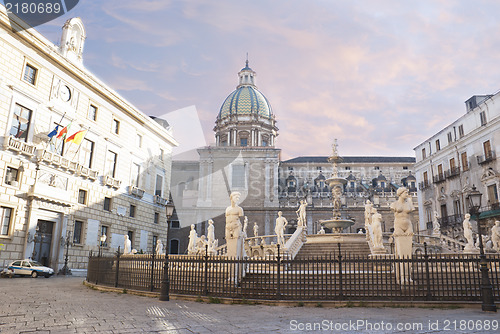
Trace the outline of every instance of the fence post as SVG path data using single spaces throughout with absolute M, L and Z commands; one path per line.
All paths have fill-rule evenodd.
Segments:
M 120 256 L 120 247 L 119 245 L 116 255 L 117 259 L 116 260 L 116 264 L 115 281 L 115 287 L 118 287 L 119 276 L 119 272 Z
M 98 277 L 100 273 L 101 252 L 99 251 L 97 259 L 97 269 L 95 283 L 97 286 L 98 282 Z
M 430 301 L 432 297 L 431 292 L 430 280 L 429 263 L 429 256 L 427 250 L 427 244 L 428 243 L 424 242 L 424 253 L 425 267 L 426 273 L 427 291 L 426 299 Z
M 277 286 L 276 296 L 277 300 L 280 300 L 281 298 L 280 285 L 280 264 L 281 260 L 280 251 L 280 245 L 278 242 L 277 247 Z
M 338 243 L 338 248 L 339 252 L 338 256 L 339 268 L 339 296 L 342 301 L 344 299 L 343 290 L 343 281 L 342 264 L 341 245 L 341 243 Z
M 205 254 L 204 278 L 204 295 L 207 296 L 208 294 L 208 245 L 205 245 Z
M 154 277 L 155 257 L 156 253 L 154 247 L 153 248 L 152 255 L 151 260 L 152 258 L 151 266 L 150 283 L 150 291 L 152 292 L 154 289 Z

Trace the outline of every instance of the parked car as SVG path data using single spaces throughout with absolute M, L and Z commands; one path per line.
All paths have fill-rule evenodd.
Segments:
M 39 263 L 32 260 L 27 259 L 23 260 L 18 260 L 11 262 L 6 269 L 12 271 L 14 275 L 21 275 L 30 276 L 34 278 L 39 277 L 37 276 L 42 275 L 47 278 L 53 275 L 54 271 L 52 268 L 46 267 Z

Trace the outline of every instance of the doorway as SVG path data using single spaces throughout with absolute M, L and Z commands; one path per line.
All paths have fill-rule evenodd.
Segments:
M 49 266 L 51 251 L 52 238 L 54 226 L 55 222 L 43 220 L 38 220 L 34 242 L 34 248 L 32 258 L 33 260 L 38 262 L 45 266 Z

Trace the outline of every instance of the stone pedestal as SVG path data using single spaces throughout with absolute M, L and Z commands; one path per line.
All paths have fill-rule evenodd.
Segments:
M 479 249 L 475 247 L 475 246 L 468 243 L 465 247 L 463 251 L 464 254 L 479 254 Z
M 411 259 L 412 254 L 413 240 L 413 233 L 407 235 L 394 235 L 395 250 L 395 254 L 396 258 L 403 259 Z M 399 263 L 399 265 L 396 265 L 396 275 L 397 279 L 400 284 L 407 284 L 412 282 L 411 276 L 411 272 L 412 268 L 411 263 Z
M 240 238 L 235 238 L 227 239 L 227 257 L 231 258 L 235 258 L 239 259 L 242 258 L 243 254 L 243 238 L 239 237 Z

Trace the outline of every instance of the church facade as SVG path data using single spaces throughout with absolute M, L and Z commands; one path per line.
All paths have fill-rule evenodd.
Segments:
M 279 133 L 276 117 L 269 101 L 256 87 L 256 72 L 251 69 L 247 61 L 244 68 L 238 72 L 238 84 L 223 102 L 214 122 L 215 145 L 198 148 L 199 161 L 174 161 L 172 167 L 172 194 L 177 215 L 174 219 L 169 237 L 172 254 L 185 253 L 191 223 L 195 224 L 198 235 L 207 235 L 208 219 L 214 220 L 216 237 L 223 244 L 225 224 L 224 210 L 229 204 L 229 194 L 235 190 L 241 193 L 241 204 L 250 226 L 246 232 L 248 236 L 252 236 L 252 226 L 257 222 L 259 235 L 272 235 L 278 211 L 282 211 L 289 223 L 287 233 L 293 233 L 297 225 L 297 210 L 301 200 L 307 200 L 308 233 L 317 233 L 318 221 L 332 218 L 332 208 L 331 190 L 325 181 L 332 174 L 332 164 L 328 162 L 328 148 L 325 148 L 325 156 L 310 157 L 306 156 L 280 161 L 280 149 L 275 145 Z M 364 227 L 364 204 L 368 198 L 375 203 L 383 217 L 385 231 L 392 229 L 393 216 L 388 204 L 395 199 L 395 191 L 401 186 L 407 186 L 416 197 L 416 180 L 412 174 L 414 157 L 375 157 L 345 156 L 339 166 L 340 175 L 349 181 L 345 188 L 342 201 L 344 215 L 356 220 L 350 232 L 356 232 Z M 418 218 L 414 217 L 413 221 L 417 224 Z

